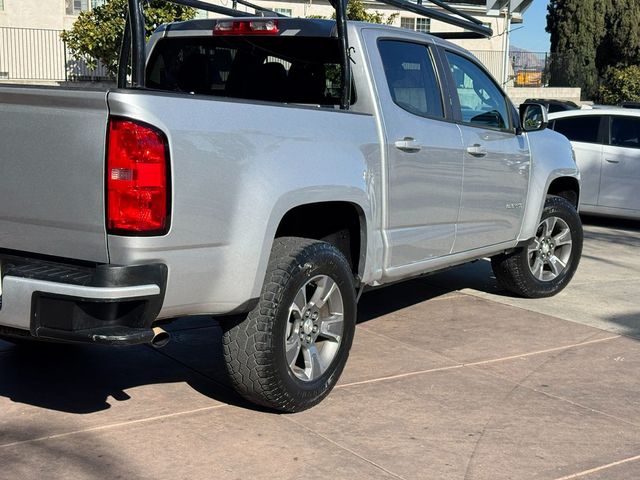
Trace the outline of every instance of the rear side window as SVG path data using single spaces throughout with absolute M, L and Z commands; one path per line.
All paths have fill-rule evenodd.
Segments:
M 442 99 L 432 59 L 428 47 L 420 44 L 399 41 L 381 40 L 378 44 L 387 82 L 391 96 L 395 104 L 407 111 L 415 115 L 440 118 L 444 118 Z
M 554 130 L 565 136 L 571 141 L 590 143 L 599 143 L 599 129 L 601 120 L 601 116 L 582 116 L 578 117 L 573 117 L 556 119 L 554 127 Z
M 147 87 L 160 90 L 256 100 L 331 106 L 339 106 L 342 88 L 339 44 L 336 38 L 279 36 L 263 37 L 224 36 L 219 37 L 166 38 L 158 41 L 147 67 Z
M 640 148 L 640 118 L 630 117 L 625 117 L 613 116 L 611 122 L 611 145 L 616 146 L 630 148 Z

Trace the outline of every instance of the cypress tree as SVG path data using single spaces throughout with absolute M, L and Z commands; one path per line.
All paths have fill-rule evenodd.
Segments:
M 591 98 L 598 90 L 599 77 L 598 52 L 606 31 L 606 22 L 611 6 L 611 0 L 551 0 L 548 6 L 547 29 L 551 36 L 551 51 L 552 55 L 550 73 L 550 85 L 555 86 L 581 86 L 583 97 Z

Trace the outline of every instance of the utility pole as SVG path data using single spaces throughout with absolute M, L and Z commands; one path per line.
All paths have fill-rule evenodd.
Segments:
M 509 80 L 509 62 L 510 56 L 509 52 L 510 44 L 509 37 L 511 26 L 512 13 L 511 4 L 511 0 L 506 4 L 505 19 L 505 28 L 503 38 L 503 55 L 502 86 L 505 88 Z

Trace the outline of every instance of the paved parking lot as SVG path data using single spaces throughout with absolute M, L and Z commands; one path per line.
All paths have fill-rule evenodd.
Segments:
M 338 388 L 318 407 L 296 415 L 280 415 L 256 410 L 236 397 L 226 386 L 218 343 L 221 329 L 208 318 L 183 319 L 171 326 L 175 341 L 160 351 L 145 346 L 119 349 L 47 346 L 21 349 L 0 341 L 0 479 L 62 478 L 245 479 L 347 478 L 355 479 L 631 479 L 640 477 L 640 258 L 640 223 L 593 220 L 587 227 L 584 260 L 574 281 L 566 291 L 554 299 L 528 301 L 507 296 L 497 288 L 486 261 L 363 295 L 353 352 Z

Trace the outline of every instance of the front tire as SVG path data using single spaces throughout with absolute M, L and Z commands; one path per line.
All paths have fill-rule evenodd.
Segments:
M 496 256 L 491 259 L 492 267 L 499 284 L 504 288 L 518 295 L 529 298 L 541 298 L 555 295 L 565 288 L 573 277 L 580 261 L 583 243 L 583 229 L 578 213 L 571 203 L 562 197 L 548 196 L 536 234 L 529 244 L 510 253 Z
M 245 319 L 224 325 L 223 347 L 226 366 L 234 388 L 249 401 L 272 409 L 289 412 L 305 410 L 319 403 L 334 387 L 346 363 L 355 331 L 356 315 L 356 301 L 353 275 L 346 259 L 337 248 L 325 242 L 293 237 L 275 239 L 259 304 Z

